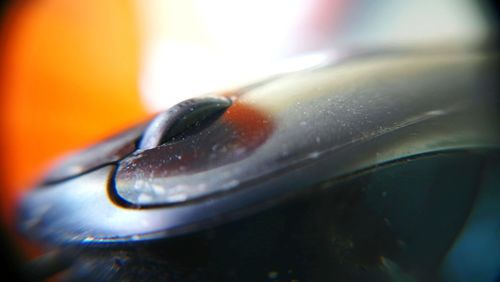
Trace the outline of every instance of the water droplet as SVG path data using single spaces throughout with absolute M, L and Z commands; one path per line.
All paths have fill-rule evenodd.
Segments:
M 268 273 L 268 277 L 271 279 L 276 279 L 278 277 L 279 273 L 276 271 L 272 271 Z
M 187 195 L 182 193 L 183 194 L 176 194 L 170 195 L 168 196 L 168 200 L 174 202 L 180 202 L 184 201 L 188 198 Z
M 81 241 L 84 242 L 91 242 L 95 240 L 96 239 L 92 236 L 88 236 L 86 237 Z
M 225 184 L 223 185 L 223 189 L 229 189 L 239 185 L 240 182 L 236 179 L 232 179 L 234 180 L 231 180 Z
M 154 193 L 158 195 L 162 195 L 165 194 L 165 190 L 163 186 L 155 184 L 153 184 L 152 187 Z
M 138 197 L 138 202 L 141 203 L 148 203 L 152 202 L 153 198 L 152 196 L 146 193 L 141 193 Z
M 391 224 L 388 218 L 385 218 L 383 219 L 385 224 L 388 226 L 392 225 Z
M 320 155 L 321 154 L 317 151 L 316 151 L 314 152 L 313 152 L 309 154 L 308 155 L 309 158 L 314 158 L 314 159 L 319 157 Z

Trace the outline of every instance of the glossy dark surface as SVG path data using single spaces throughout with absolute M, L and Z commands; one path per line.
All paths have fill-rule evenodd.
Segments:
M 140 138 L 146 126 L 145 124 L 142 124 L 117 135 L 109 138 L 96 145 L 78 152 L 61 160 L 45 177 L 44 184 L 49 184 L 65 180 L 69 178 L 77 176 L 89 171 L 117 161 L 132 153 L 136 150 L 136 143 Z
M 347 172 L 403 156 L 431 151 L 496 144 L 498 137 L 492 117 L 496 113 L 491 104 L 496 97 L 478 86 L 490 81 L 495 62 L 476 54 L 398 54 L 379 55 L 334 66 L 287 75 L 245 93 L 235 99 L 234 106 L 215 123 L 196 134 L 179 139 L 175 143 L 136 153 L 119 164 L 116 179 L 116 192 L 124 202 L 137 207 L 156 206 L 182 203 L 254 185 L 266 178 L 282 177 L 282 172 L 324 162 L 331 170 L 313 174 L 316 180 L 337 176 Z M 391 152 L 375 149 L 374 142 L 387 138 L 392 139 Z M 350 150 L 358 145 L 379 155 L 353 153 L 343 157 L 341 150 Z M 249 112 L 236 123 L 233 115 L 244 110 Z
M 180 103 L 161 113 L 154 118 L 145 130 L 138 147 L 141 151 L 154 148 L 168 142 L 175 141 L 176 137 L 195 127 L 202 127 L 203 123 L 207 123 L 211 119 L 220 114 L 231 105 L 231 99 L 224 97 L 201 97 L 187 100 Z
M 491 204 L 500 200 L 498 183 L 500 151 L 471 150 L 429 154 L 394 161 L 348 177 L 311 186 L 282 204 L 240 220 L 176 238 L 131 244 L 110 245 L 105 248 L 93 248 L 89 245 L 77 258 L 77 262 L 66 275 L 67 279 L 100 280 L 156 280 L 160 277 L 174 281 L 428 281 L 495 281 L 500 273 L 500 239 L 497 235 L 499 205 Z M 475 246 L 489 246 L 487 251 Z
M 41 241 L 62 244 L 133 242 L 162 238 L 198 231 L 243 217 L 277 204 L 298 193 L 303 193 L 311 186 L 396 160 L 428 153 L 474 149 L 493 149 L 500 145 L 496 75 L 497 56 L 486 52 L 456 51 L 452 52 L 412 52 L 378 53 L 311 70 L 285 75 L 252 88 L 232 98 L 232 105 L 220 115 L 176 135 L 164 144 L 149 149 L 137 150 L 128 157 L 66 181 L 36 189 L 25 197 L 20 212 L 21 229 Z M 125 133 L 136 137 L 138 132 Z
M 267 142 L 274 128 L 272 117 L 252 107 L 236 101 L 226 113 L 215 122 L 201 130 L 193 128 L 194 133 L 180 136 L 176 139 L 157 147 L 146 150 L 140 150 L 120 163 L 116 175 L 115 183 L 118 195 L 130 205 L 139 206 L 182 203 L 193 198 L 198 198 L 212 194 L 214 190 L 225 191 L 239 185 L 239 179 L 231 173 L 230 167 L 236 162 L 244 160 L 251 156 L 262 145 Z M 212 173 L 215 177 L 207 179 L 207 173 Z

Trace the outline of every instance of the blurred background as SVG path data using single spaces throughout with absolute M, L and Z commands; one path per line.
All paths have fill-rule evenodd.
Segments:
M 495 43 L 499 1 L 439 0 L 402 1 L 390 0 L 371 1 L 367 0 L 251 0 L 33 0 L 29 1 L 5 1 L 1 3 L 0 83 L 0 212 L 3 253 L 13 268 L 23 255 L 13 244 L 20 245 L 15 229 L 15 206 L 20 196 L 52 163 L 63 155 L 92 143 L 143 120 L 155 113 L 189 97 L 211 92 L 228 90 L 279 72 L 309 67 L 358 50 L 381 50 L 389 48 L 422 48 L 432 46 L 473 46 Z

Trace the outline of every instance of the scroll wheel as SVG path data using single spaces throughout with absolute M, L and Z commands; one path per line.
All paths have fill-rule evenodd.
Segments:
M 159 114 L 149 125 L 144 132 L 137 149 L 144 150 L 151 149 L 166 143 L 173 141 L 187 132 L 197 128 L 202 128 L 219 116 L 232 104 L 231 99 L 224 97 L 208 97 L 202 97 L 190 99 L 182 102 Z

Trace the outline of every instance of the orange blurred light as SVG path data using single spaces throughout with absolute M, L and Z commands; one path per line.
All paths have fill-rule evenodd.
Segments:
M 117 130 L 144 118 L 147 114 L 140 101 L 138 90 L 138 73 L 139 51 L 133 7 L 132 3 L 120 0 L 107 1 L 95 0 L 80 1 L 64 0 L 22 2 L 9 9 L 4 26 L 0 107 L 2 135 L 1 158 L 3 175 L 2 214 L 10 224 L 13 219 L 13 205 L 23 187 L 27 187 L 53 157 L 91 143 Z

